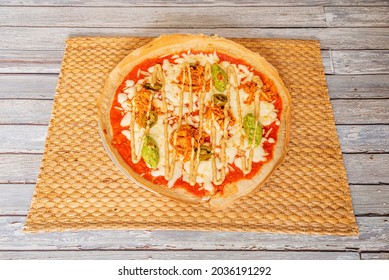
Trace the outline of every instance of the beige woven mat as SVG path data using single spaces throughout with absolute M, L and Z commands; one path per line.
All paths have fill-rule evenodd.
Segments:
M 93 229 L 162 229 L 275 232 L 342 235 L 356 235 L 358 231 L 353 212 L 350 194 L 326 85 L 321 58 L 319 41 L 260 39 L 235 39 L 241 44 L 267 58 L 279 71 L 293 98 L 292 111 L 291 142 L 286 162 L 273 174 L 267 184 L 258 191 L 223 211 L 209 210 L 203 207 L 189 205 L 158 196 L 135 185 L 123 176 L 106 154 L 99 135 L 96 113 L 96 98 L 103 86 L 108 73 L 132 50 L 150 41 L 150 38 L 72 38 L 68 40 L 55 97 L 42 163 L 25 229 L 30 232 Z

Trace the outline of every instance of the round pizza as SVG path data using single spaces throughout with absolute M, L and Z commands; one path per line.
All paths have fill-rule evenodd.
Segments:
M 131 53 L 120 62 L 109 76 L 98 101 L 98 115 L 103 141 L 111 158 L 127 176 L 145 188 L 178 200 L 193 203 L 208 203 L 211 207 L 220 208 L 226 207 L 239 198 L 248 194 L 261 186 L 285 158 L 290 126 L 290 96 L 275 68 L 261 56 L 232 41 L 223 38 L 200 35 L 165 35 L 154 40 Z

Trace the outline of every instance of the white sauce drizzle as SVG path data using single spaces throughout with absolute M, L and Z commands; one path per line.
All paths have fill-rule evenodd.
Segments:
M 226 87 L 227 102 L 223 109 L 224 117 L 222 130 L 223 135 L 220 141 L 220 148 L 216 148 L 216 119 L 212 111 L 211 141 L 212 181 L 214 185 L 219 185 L 224 182 L 226 175 L 226 171 L 229 168 L 226 155 L 226 149 L 228 138 L 228 128 L 230 120 L 229 116 L 231 89 L 233 87 L 236 94 L 237 106 L 238 111 L 237 118 L 238 126 L 243 127 L 241 98 L 238 87 L 238 79 L 236 70 L 231 64 L 227 68 L 227 73 L 228 81 Z M 175 167 L 178 157 L 176 148 L 170 149 L 169 142 L 169 114 L 165 89 L 165 81 L 166 77 L 160 64 L 156 64 L 153 68 L 151 79 L 151 86 L 157 83 L 161 83 L 162 106 L 161 111 L 164 118 L 163 122 L 164 126 L 164 149 L 165 153 L 164 170 L 164 176 L 166 180 L 170 180 L 173 176 Z M 211 70 L 211 64 L 207 61 L 204 66 L 204 77 L 201 91 L 199 93 L 198 105 L 199 109 L 199 118 L 198 139 L 191 138 L 191 148 L 189 182 L 192 186 L 196 184 L 196 178 L 200 162 L 200 142 L 203 131 L 204 121 L 205 97 L 207 93 L 212 92 L 213 84 Z M 135 115 L 137 111 L 135 100 L 138 93 L 134 87 L 135 93 L 130 103 L 131 118 L 130 127 L 131 157 L 133 163 L 138 163 L 141 158 L 141 152 L 144 141 L 150 129 L 150 124 L 149 117 L 155 92 L 150 90 L 150 96 L 148 109 L 146 115 L 147 122 L 138 147 L 136 148 L 134 126 L 135 128 Z M 175 131 L 179 131 L 182 125 L 184 101 L 185 84 L 188 79 L 189 87 L 189 113 L 193 112 L 193 99 L 192 76 L 190 64 L 184 61 L 181 65 L 182 79 L 179 95 L 179 110 L 177 126 Z M 255 125 L 253 140 L 248 149 L 249 155 L 247 159 L 246 155 L 245 142 L 245 137 L 244 133 L 240 132 L 240 144 L 238 150 L 238 155 L 241 159 L 242 170 L 245 175 L 251 172 L 254 152 L 257 129 L 258 125 Z M 260 101 L 261 89 L 263 84 L 258 76 L 254 76 L 258 85 L 254 101 L 254 108 L 255 124 L 259 123 Z M 177 145 L 177 133 L 173 133 L 173 146 Z M 221 168 L 217 168 L 217 161 L 216 151 L 218 151 Z M 210 82 L 210 92 L 206 91 L 207 82 Z M 211 98 L 213 106 L 214 104 L 213 98 Z

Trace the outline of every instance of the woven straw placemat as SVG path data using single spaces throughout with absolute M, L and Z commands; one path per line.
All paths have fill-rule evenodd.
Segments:
M 286 161 L 260 190 L 242 199 L 226 210 L 210 210 L 202 206 L 193 206 L 156 195 L 134 184 L 124 176 L 109 158 L 103 147 L 98 129 L 96 110 L 96 98 L 101 90 L 109 73 L 128 53 L 151 40 L 151 38 L 125 37 L 115 38 L 100 37 L 95 38 L 86 37 L 68 39 L 54 102 L 42 163 L 25 228 L 29 232 L 92 229 L 147 229 L 245 231 L 343 235 L 356 235 L 358 231 L 353 212 L 350 194 L 323 71 L 319 41 L 269 39 L 234 39 L 235 41 L 260 54 L 276 67 L 292 96 L 292 113 L 291 140 Z

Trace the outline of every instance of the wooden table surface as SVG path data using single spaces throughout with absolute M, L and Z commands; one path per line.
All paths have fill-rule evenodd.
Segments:
M 162 258 L 197 259 L 209 258 L 234 259 L 389 259 L 389 2 L 385 0 L 320 0 L 316 1 L 302 0 L 233 1 L 219 0 L 189 1 L 185 0 L 166 1 L 85 0 L 1 0 L 0 8 L 0 259 L 158 259 Z M 94 231 L 28 234 L 22 231 L 31 200 L 39 168 L 66 37 L 82 35 L 137 36 L 154 36 L 172 32 L 215 34 L 226 37 L 270 37 L 320 40 L 326 77 L 345 163 L 360 235 L 352 237 L 249 233 L 201 232 L 191 231 Z

